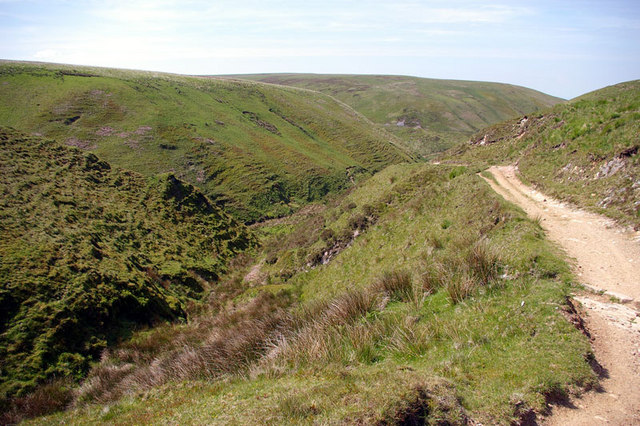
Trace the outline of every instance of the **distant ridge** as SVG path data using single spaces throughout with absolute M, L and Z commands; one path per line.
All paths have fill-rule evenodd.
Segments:
M 484 127 L 524 114 L 529 114 L 559 103 L 564 100 L 524 87 L 499 83 L 432 79 L 404 76 L 376 75 L 288 74 L 253 74 L 245 75 L 222 76 L 237 79 L 243 79 L 315 90 L 330 95 L 352 107 L 374 122 L 383 126 L 404 141 L 409 148 L 424 155 L 444 150 Z

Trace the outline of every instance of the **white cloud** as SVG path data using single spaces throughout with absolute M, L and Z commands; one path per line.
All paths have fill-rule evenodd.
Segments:
M 55 59 L 59 57 L 59 52 L 54 49 L 44 49 L 46 50 L 41 50 L 36 52 L 33 56 L 34 59 L 43 60 L 57 60 Z
M 404 7 L 405 12 L 411 12 L 407 19 L 412 22 L 416 22 L 436 24 L 456 24 L 473 23 L 492 24 L 505 22 L 515 18 L 531 14 L 533 13 L 531 9 L 519 7 L 512 7 L 501 5 L 495 5 L 476 8 L 472 7 L 450 8 L 410 8 Z

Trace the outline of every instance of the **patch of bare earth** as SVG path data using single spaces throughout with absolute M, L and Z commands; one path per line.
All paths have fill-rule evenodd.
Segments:
M 599 365 L 598 369 L 601 379 L 601 388 L 587 393 L 566 405 L 553 407 L 552 414 L 542 422 L 546 425 L 640 425 L 640 233 L 622 229 L 610 220 L 595 214 L 576 209 L 549 198 L 522 183 L 516 175 L 517 170 L 514 166 L 489 168 L 497 182 L 486 179 L 493 189 L 506 199 L 522 207 L 530 217 L 539 218 L 549 238 L 559 244 L 575 262 L 574 269 L 576 275 L 589 291 L 583 291 L 573 297 L 582 305 L 585 315 L 585 324 L 590 333 L 593 350 Z
M 72 137 L 65 140 L 65 145 L 76 147 L 85 150 L 89 150 L 94 149 L 98 146 L 97 145 L 91 141 L 85 140 L 81 140 L 77 138 L 73 137 Z
M 249 272 L 244 276 L 244 281 L 248 283 L 252 286 L 256 286 L 265 284 L 266 278 L 266 274 L 261 271 L 262 262 L 257 264 L 253 265 Z

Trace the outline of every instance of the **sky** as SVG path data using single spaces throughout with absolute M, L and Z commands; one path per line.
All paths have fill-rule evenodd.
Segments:
M 161 71 L 185 74 L 225 74 L 291 72 L 410 75 L 422 77 L 503 82 L 525 86 L 567 99 L 616 83 L 640 78 L 640 0 L 537 0 L 487 1 L 465 0 L 432 1 L 406 0 L 387 1 L 369 0 L 209 0 L 0 0 L 0 58 Z

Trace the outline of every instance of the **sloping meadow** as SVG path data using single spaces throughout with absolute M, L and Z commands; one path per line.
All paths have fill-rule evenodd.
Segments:
M 640 81 L 631 81 L 595 91 L 535 115 L 524 117 L 485 129 L 473 137 L 465 144 L 453 149 L 444 155 L 443 160 L 447 161 L 489 165 L 493 164 L 516 163 L 524 180 L 535 185 L 546 194 L 609 216 L 623 224 L 640 229 L 640 143 L 638 136 L 640 129 Z
M 138 334 L 127 344 L 106 354 L 77 393 L 75 411 L 47 418 L 47 422 L 113 421 L 123 423 L 171 421 L 181 423 L 388 423 L 415 422 L 465 424 L 472 419 L 488 424 L 507 424 L 545 412 L 547 399 L 557 399 L 596 383 L 588 341 L 566 318 L 575 314 L 566 297 L 573 277 L 558 251 L 544 240 L 542 229 L 516 208 L 502 200 L 473 172 L 462 167 L 422 165 L 390 166 L 349 193 L 291 223 L 278 222 L 263 226 L 263 250 L 255 259 L 264 279 L 244 282 L 252 287 L 213 316 L 205 315 L 182 327 Z M 159 335 L 172 337 L 156 345 Z

